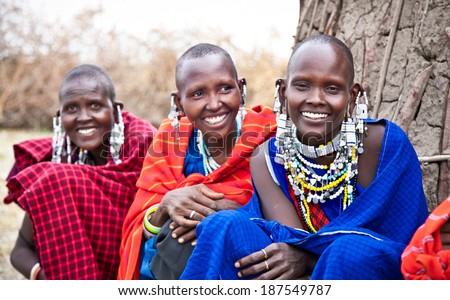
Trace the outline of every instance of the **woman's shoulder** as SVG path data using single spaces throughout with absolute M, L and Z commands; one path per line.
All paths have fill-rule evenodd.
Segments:
M 365 123 L 365 129 L 363 138 L 364 148 L 375 149 L 379 150 L 381 148 L 383 140 L 386 127 L 386 122 L 384 122 L 388 120 L 380 119 L 382 120 L 376 120 L 368 119 Z
M 365 133 L 365 140 L 370 143 L 379 144 L 380 148 L 383 143 L 387 142 L 391 143 L 392 142 L 396 143 L 401 142 L 409 142 L 409 138 L 402 128 L 394 122 L 390 120 L 382 118 L 384 119 L 367 119 L 364 121 L 367 129 Z

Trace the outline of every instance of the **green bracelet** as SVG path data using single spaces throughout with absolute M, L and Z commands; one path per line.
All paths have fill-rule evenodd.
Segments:
M 161 228 L 161 227 L 154 226 L 154 225 L 150 223 L 151 215 L 158 209 L 159 205 L 160 204 L 156 204 L 152 206 L 146 211 L 143 223 L 143 228 L 148 231 L 148 233 L 155 235 L 156 235 L 160 232 Z

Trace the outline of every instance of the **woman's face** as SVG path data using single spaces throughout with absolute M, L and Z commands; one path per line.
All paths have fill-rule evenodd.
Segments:
M 190 59 L 183 63 L 177 86 L 179 87 L 178 96 L 176 99 L 179 107 L 193 124 L 197 128 L 203 133 L 206 143 L 209 140 L 214 142 L 224 140 L 228 134 L 235 134 L 236 127 L 235 121 L 241 102 L 241 85 L 229 60 L 220 54 L 212 54 L 201 57 Z
M 310 145 L 318 146 L 332 140 L 339 132 L 350 101 L 355 99 L 357 90 L 356 86 L 351 81 L 351 71 L 348 58 L 344 54 L 343 50 L 335 46 L 328 44 L 307 43 L 297 50 L 292 58 L 285 84 L 285 90 L 284 95 L 288 104 L 288 112 L 291 119 L 297 128 L 297 136 L 302 143 Z
M 88 151 L 93 155 L 95 160 L 98 158 L 105 160 L 107 156 L 107 147 L 109 144 L 108 140 L 114 121 L 114 107 L 111 100 L 108 99 L 106 92 L 102 86 L 93 79 L 87 78 L 77 78 L 72 80 L 65 82 L 61 88 L 60 95 L 60 112 L 62 125 L 73 143 L 77 146 Z

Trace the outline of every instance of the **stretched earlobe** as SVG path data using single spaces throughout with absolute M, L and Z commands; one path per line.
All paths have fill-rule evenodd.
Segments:
M 61 120 L 60 111 L 58 110 L 56 114 L 53 118 L 53 126 L 52 147 L 52 162 L 60 163 L 61 161 L 61 157 L 64 141 L 64 135 L 65 135 Z
M 276 80 L 275 84 L 274 101 L 273 112 L 278 114 L 281 110 L 281 100 L 280 102 L 281 97 L 280 93 L 281 89 L 281 79 L 277 79 L 279 80 Z
M 246 80 L 247 79 L 244 78 L 240 79 L 241 87 L 241 107 L 245 106 L 246 105 L 247 95 L 246 88 L 247 90 L 246 84 Z
M 177 94 L 174 92 L 171 93 L 170 104 L 170 114 L 169 112 L 168 118 L 172 120 L 171 125 L 173 126 L 175 133 L 176 137 L 175 137 L 178 142 L 179 140 L 179 121 L 181 117 L 181 113 L 178 107 L 177 98 Z
M 117 115 L 117 123 L 114 123 L 110 133 L 110 151 L 111 157 L 113 160 L 115 164 L 120 164 L 123 162 L 120 158 L 120 153 L 121 147 L 124 143 L 124 126 L 121 109 L 123 105 L 118 104 L 116 107 Z

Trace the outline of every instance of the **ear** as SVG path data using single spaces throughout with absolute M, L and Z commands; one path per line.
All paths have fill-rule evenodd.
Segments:
M 117 101 L 113 102 L 113 104 L 114 116 L 115 122 L 119 122 L 118 117 L 118 111 L 117 107 L 118 109 L 119 107 L 122 112 L 124 105 L 123 106 L 123 102 L 120 101 Z
M 246 85 L 246 79 L 243 77 L 238 79 L 238 84 L 241 91 L 242 93 L 243 86 Z
M 351 87 L 350 94 L 350 98 L 349 102 L 347 106 L 347 115 L 348 117 L 352 117 L 356 104 L 356 99 L 358 95 L 358 93 L 362 93 L 362 89 L 360 85 L 361 84 L 356 83 Z
M 185 115 L 183 107 L 181 104 L 181 99 L 178 91 L 172 91 L 171 93 L 171 97 L 173 97 L 174 101 L 174 103 L 177 107 L 179 111 L 182 115 Z
M 246 103 L 246 79 L 244 78 L 240 78 L 238 81 L 241 97 L 241 105 L 245 105 Z
M 115 101 L 113 105 L 115 106 L 113 107 L 115 107 L 119 106 L 121 110 L 123 109 L 124 105 L 122 101 Z
M 279 94 L 280 100 L 282 103 L 283 106 L 284 99 L 286 98 L 285 92 L 286 94 L 286 83 L 285 79 L 280 79 L 282 78 L 278 79 L 277 79 L 275 83 L 275 86 L 279 85 Z

